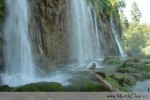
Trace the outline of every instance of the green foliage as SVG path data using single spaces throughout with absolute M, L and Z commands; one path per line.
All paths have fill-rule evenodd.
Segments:
M 146 24 L 139 25 L 134 23 L 130 23 L 130 24 L 129 28 L 125 30 L 125 36 L 124 34 L 125 38 L 124 36 L 125 40 L 125 44 L 127 52 L 133 56 L 139 56 L 143 55 L 144 51 L 143 53 L 143 49 L 147 47 L 148 45 L 149 47 L 150 31 L 150 25 L 146 25 Z
M 0 0 L 0 8 L 1 10 L 4 6 L 4 0 Z
M 5 17 L 4 11 L 5 5 L 4 0 L 0 0 L 0 22 L 3 22 L 4 20 L 4 15 Z
M 1 86 L 0 87 L 0 91 L 3 92 L 7 92 L 5 91 L 9 92 L 13 91 L 13 88 L 12 88 L 7 85 L 3 85 Z
M 102 22 L 106 23 L 105 22 L 110 20 L 110 19 L 112 16 L 117 23 L 118 25 L 122 24 L 120 22 L 120 16 L 119 12 L 120 12 L 124 11 L 121 9 L 125 8 L 126 5 L 124 0 L 89 0 L 87 1 L 91 2 L 95 9 L 95 11 L 97 16 L 97 20 L 99 20 L 96 22 Z
M 125 5 L 124 0 L 87 0 L 90 1 L 92 3 L 96 11 L 97 15 L 99 15 L 103 13 L 105 13 L 105 15 L 110 15 L 108 16 L 115 15 L 113 14 L 117 12 L 118 14 L 118 10 L 120 10 L 126 6 L 126 3 Z
M 122 11 L 122 8 L 125 8 L 126 5 L 124 0 L 109 0 L 112 6 L 112 13 L 113 13 L 119 10 Z
M 111 5 L 109 1 L 110 0 L 89 0 L 94 6 L 95 9 L 97 14 L 98 15 L 104 11 L 107 11 L 104 13 L 109 14 L 110 13 Z
M 122 11 L 120 14 L 122 26 L 123 30 L 127 30 L 129 27 L 129 22 L 127 18 Z
M 132 21 L 135 23 L 139 23 L 140 21 L 141 16 L 142 18 L 142 14 L 138 7 L 137 2 L 136 4 L 135 0 L 131 6 L 132 8 L 131 13 Z
M 125 48 L 128 54 L 128 55 L 132 56 L 141 57 L 146 55 L 150 55 L 150 45 L 149 47 L 150 41 L 150 25 L 146 24 L 140 24 L 140 20 L 142 16 L 142 14 L 138 7 L 138 6 L 135 1 L 134 3 L 133 1 L 132 8 L 131 12 L 132 22 L 129 23 L 126 17 L 123 13 L 121 13 L 121 17 L 122 25 L 124 32 L 124 40 Z

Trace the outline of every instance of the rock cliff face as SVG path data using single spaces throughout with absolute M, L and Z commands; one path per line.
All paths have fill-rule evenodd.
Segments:
M 67 11 L 68 5 L 67 0 L 29 0 L 30 4 L 29 7 L 30 15 L 29 27 L 30 37 L 32 45 L 33 53 L 35 57 L 37 64 L 39 64 L 42 66 L 46 66 L 52 62 L 59 62 L 63 63 L 68 62 L 69 58 L 70 52 L 68 48 L 69 39 L 67 25 L 68 18 Z M 109 16 L 106 16 L 104 11 L 103 14 L 104 15 L 100 15 L 102 20 L 99 23 L 99 29 L 101 37 L 102 48 L 106 56 L 119 54 L 116 43 L 115 42 L 114 37 L 111 30 Z M 3 42 L 2 33 L 0 36 L 0 63 L 3 64 L 3 58 L 4 60 L 3 53 Z M 116 26 L 115 27 L 121 37 L 121 30 L 119 22 L 117 20 L 114 22 Z M 2 28 L 0 30 L 1 34 L 2 32 Z M 2 23 L 1 26 L 3 26 Z
M 104 12 L 103 15 L 100 16 L 100 21 L 99 19 L 98 24 L 99 34 L 101 38 L 100 41 L 101 39 L 101 45 L 102 43 L 101 47 L 104 52 L 103 52 L 105 56 L 118 56 L 116 55 L 120 56 L 119 49 L 117 43 L 115 39 L 115 36 L 113 34 L 110 20 L 110 16 L 106 15 L 105 14 Z M 122 30 L 120 22 L 120 18 L 116 19 L 112 18 L 114 19 L 114 30 L 115 30 L 117 35 L 121 37 L 120 38 L 122 37 Z M 117 16 L 116 15 L 118 16 L 118 13 L 115 13 L 113 17 Z
M 67 58 L 68 60 L 67 47 L 67 34 L 65 25 L 66 23 L 66 1 L 64 0 L 31 0 L 30 3 L 30 24 L 29 28 L 30 27 L 31 38 L 33 46 L 33 52 L 35 53 L 37 62 L 39 62 L 39 60 L 43 61 L 45 58 L 49 60 L 49 62 L 53 61 L 62 62 L 66 62 Z
M 70 34 L 68 31 L 67 26 L 68 24 L 67 23 L 69 16 L 67 15 L 68 1 L 66 0 L 31 0 L 30 3 L 30 27 L 31 38 L 33 46 L 33 51 L 36 56 L 35 57 L 37 61 L 38 62 L 42 63 L 44 58 L 44 64 L 46 59 L 47 59 L 47 63 L 50 62 L 67 62 L 69 59 L 69 40 L 69 35 L 66 34 Z M 103 12 L 101 16 L 100 14 L 101 20 L 99 23 L 99 28 L 101 39 L 102 48 L 105 56 L 115 55 L 119 55 L 119 53 L 117 45 L 114 37 L 112 33 L 110 22 L 110 16 L 105 15 L 105 12 Z M 116 20 L 114 21 L 115 29 L 119 34 L 121 37 L 121 30 L 120 25 L 118 20 Z

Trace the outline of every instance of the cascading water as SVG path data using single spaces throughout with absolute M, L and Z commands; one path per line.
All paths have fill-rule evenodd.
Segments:
M 91 12 L 91 6 L 88 6 L 86 0 L 70 0 L 70 6 L 71 12 L 70 10 L 71 16 L 71 24 L 70 36 L 71 40 L 70 43 L 72 50 L 72 59 L 76 59 L 81 62 L 90 59 L 100 59 L 104 57 L 101 55 L 99 39 L 98 32 L 96 28 L 94 27 L 96 24 L 95 19 L 93 19 L 94 13 Z
M 2 80 L 2 84 L 6 84 L 12 86 L 17 86 L 35 82 L 46 81 L 50 81 L 63 83 L 68 79 L 70 78 L 70 73 L 69 75 L 63 72 L 59 71 L 57 71 L 57 72 L 42 78 L 36 77 L 35 72 L 35 67 L 34 62 L 32 56 L 30 42 L 28 36 L 28 0 L 5 0 L 7 5 L 8 15 L 7 17 L 5 26 L 4 30 L 5 50 L 4 48 L 5 54 L 5 72 L 3 73 Z M 91 3 L 87 4 L 86 0 L 70 0 L 70 6 L 71 10 L 70 14 L 71 22 L 69 30 L 70 28 L 70 39 L 71 39 L 70 43 L 72 50 L 72 59 L 76 59 L 81 62 L 83 62 L 90 59 L 93 60 L 102 59 L 103 55 L 99 41 L 100 38 L 97 26 L 96 15 L 95 11 Z M 111 24 L 113 33 L 115 36 L 121 55 L 125 55 L 117 37 L 117 36 L 113 27 L 113 21 L 112 19 Z
M 28 36 L 28 0 L 6 0 L 7 7 L 8 13 L 4 30 L 5 48 L 5 67 L 5 72 L 2 80 L 4 84 L 9 84 L 7 85 L 15 86 L 20 84 L 29 83 L 33 81 L 35 76 L 34 65 L 31 52 L 31 48 Z
M 115 30 L 113 22 L 113 18 L 111 16 L 110 20 L 112 32 L 115 38 L 116 42 L 118 46 L 121 57 L 126 57 L 127 55 L 122 46 L 119 40 L 119 36 L 118 38 L 117 33 Z
M 28 36 L 28 0 L 6 0 L 7 7 L 8 13 L 4 30 L 5 50 L 4 48 L 5 54 L 5 71 L 2 75 L 1 77 L 2 79 L 2 84 L 6 84 L 10 86 L 18 86 L 36 82 L 46 81 L 51 82 L 58 82 L 64 84 L 62 85 L 67 84 L 67 81 L 66 81 L 70 76 L 65 73 L 60 71 L 56 71 L 49 75 L 47 75 L 44 77 L 37 77 L 37 75 L 38 73 L 35 74 L 35 67 L 32 55 L 31 50 L 30 42 Z
M 103 59 L 104 57 L 103 53 L 100 47 L 101 46 L 100 42 L 99 38 L 100 39 L 98 28 L 97 24 L 98 26 L 97 21 L 97 17 L 95 16 L 97 16 L 94 8 L 92 4 L 89 2 L 88 7 L 89 7 L 88 11 L 89 9 L 90 23 L 92 23 L 92 26 L 94 30 L 93 29 L 93 33 L 96 35 L 94 35 L 96 39 L 96 44 L 97 48 L 96 46 L 97 51 L 95 51 L 99 53 L 96 53 L 100 55 L 100 57 L 98 58 Z

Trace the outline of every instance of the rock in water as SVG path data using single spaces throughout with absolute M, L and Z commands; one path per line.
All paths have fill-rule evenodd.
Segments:
M 89 68 L 89 70 L 95 70 L 96 68 L 96 63 L 93 63 Z

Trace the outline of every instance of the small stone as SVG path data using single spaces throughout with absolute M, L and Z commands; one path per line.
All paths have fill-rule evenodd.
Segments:
M 95 70 L 96 68 L 96 63 L 93 63 L 89 68 L 89 70 Z

